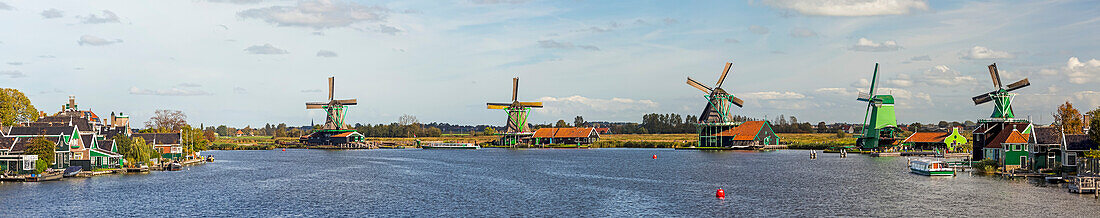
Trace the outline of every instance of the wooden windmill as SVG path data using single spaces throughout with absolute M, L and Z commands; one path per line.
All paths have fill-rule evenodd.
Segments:
M 730 94 L 721 88 L 725 78 L 733 63 L 727 62 L 714 88 L 710 88 L 688 77 L 687 84 L 698 89 L 708 95 L 704 95 L 708 100 L 708 102 L 699 118 L 698 122 L 703 123 L 724 123 L 733 122 L 733 118 L 731 114 L 732 104 L 742 108 L 744 101 Z
M 502 109 L 506 111 L 508 115 L 507 128 L 506 133 L 532 132 L 532 128 L 528 125 L 527 118 L 531 108 L 542 108 L 543 106 L 542 102 L 522 102 L 518 101 L 518 84 L 519 78 L 517 77 L 513 79 L 512 103 L 487 103 L 487 109 Z
M 995 64 L 996 63 L 988 66 L 995 90 L 991 92 L 979 95 L 972 98 L 976 106 L 987 102 L 994 101 L 995 105 L 994 111 L 991 116 L 991 118 L 1011 119 L 1015 117 L 1011 105 L 1013 98 L 1016 94 L 1009 92 L 1031 85 L 1027 78 L 1025 78 L 1014 83 L 1010 84 L 1006 87 L 1002 85 L 999 73 Z
M 328 77 L 328 102 L 305 102 L 306 109 L 324 109 L 327 115 L 325 123 L 321 130 L 332 130 L 349 129 L 350 127 L 345 124 L 346 113 L 347 111 L 347 106 L 353 105 L 357 105 L 357 99 L 334 100 L 333 90 L 334 92 L 334 77 Z
M 856 100 L 868 103 L 865 112 L 862 134 L 854 136 L 857 140 L 857 146 L 867 149 L 872 149 L 893 146 L 894 142 L 900 139 L 901 130 L 897 125 L 897 121 L 894 106 L 895 102 L 892 95 L 885 95 L 877 94 L 876 90 L 878 70 L 878 64 L 876 63 L 868 92 L 864 93 L 860 93 Z

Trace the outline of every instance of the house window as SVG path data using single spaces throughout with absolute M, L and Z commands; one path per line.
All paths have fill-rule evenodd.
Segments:
M 1071 152 L 1067 154 L 1067 156 L 1066 160 L 1064 160 L 1066 166 L 1074 166 L 1078 165 L 1076 163 L 1077 160 L 1076 155 L 1077 157 L 1076 153 L 1073 153 Z

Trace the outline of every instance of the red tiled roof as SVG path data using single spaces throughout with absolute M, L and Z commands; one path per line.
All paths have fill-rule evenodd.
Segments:
M 1021 134 L 1017 131 L 1013 131 L 1009 136 L 1003 143 L 1018 144 L 1024 144 L 1029 142 L 1028 138 L 1029 138 L 1028 134 Z
M 732 136 L 734 140 L 748 141 L 755 140 L 756 135 L 760 132 L 766 121 L 748 121 L 738 126 L 727 130 L 713 135 L 714 136 L 725 136 L 729 137 Z
M 593 128 L 542 128 L 537 130 L 533 136 L 533 137 L 538 138 L 583 138 L 588 137 L 596 130 Z
M 346 137 L 350 136 L 350 135 L 355 132 L 347 132 L 343 133 L 331 136 L 332 137 Z
M 534 133 L 533 137 L 538 138 L 552 138 L 557 130 L 557 128 L 540 128 Z
M 610 132 L 610 128 L 595 128 L 595 132 L 596 131 L 599 133 L 606 133 Z
M 1021 134 L 1015 129 L 1010 132 L 1003 131 L 991 140 L 983 147 L 988 148 L 1001 148 L 1001 144 L 1005 143 L 1022 144 L 1029 142 L 1027 134 Z
M 941 143 L 952 133 L 948 132 L 916 132 L 904 140 L 903 143 Z

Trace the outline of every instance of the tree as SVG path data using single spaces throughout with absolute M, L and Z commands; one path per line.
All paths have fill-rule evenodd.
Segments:
M 418 118 L 412 115 L 405 114 L 401 116 L 400 115 L 398 122 L 401 125 L 410 125 L 418 123 Z
M 156 110 L 155 115 L 145 122 L 145 126 L 148 128 L 159 129 L 173 131 L 178 131 L 188 123 L 186 121 L 187 117 L 182 111 L 174 110 Z
M 568 127 L 570 125 L 563 120 L 558 120 L 555 125 L 555 127 L 559 128 Z
M 193 128 L 188 125 L 182 128 L 181 132 L 183 141 L 181 142 L 181 146 L 185 149 L 184 154 L 190 154 L 199 151 L 206 150 L 211 141 L 205 137 L 205 132 L 198 128 Z
M 1058 131 L 1064 131 L 1065 134 L 1083 134 L 1083 123 L 1081 113 L 1076 109 L 1075 109 L 1071 103 L 1067 101 L 1063 104 L 1059 106 L 1056 112 L 1052 115 L 1055 121 L 1054 125 Z
M 585 122 L 582 116 L 576 116 L 574 120 L 574 126 L 576 127 L 580 127 L 584 126 Z
M 1089 130 L 1088 134 L 1093 141 L 1100 142 L 1100 115 L 1100 108 L 1098 108 L 1086 113 L 1090 115 Z
M 115 143 L 119 148 L 119 152 L 126 160 L 126 164 L 131 165 L 146 162 L 152 158 L 159 157 L 159 152 L 157 152 L 153 146 L 147 145 L 145 140 L 140 137 L 135 137 L 131 138 L 121 134 L 114 136 Z
M 214 131 L 210 130 L 205 130 L 203 134 L 203 136 L 207 141 L 212 142 L 215 140 L 216 140 L 216 135 Z
M 496 130 L 490 127 L 485 127 L 485 128 L 482 132 L 483 135 L 492 135 L 496 134 Z
M 44 161 L 48 165 L 52 165 L 55 161 L 55 154 L 56 144 L 48 140 L 44 137 L 35 137 L 30 143 L 29 149 L 27 147 L 26 153 L 30 155 L 38 155 L 38 159 Z
M 20 123 L 31 122 L 36 121 L 39 116 L 39 112 L 31 103 L 31 102 L 23 93 L 16 89 L 8 88 L 0 88 L 0 123 L 5 126 L 11 126 Z

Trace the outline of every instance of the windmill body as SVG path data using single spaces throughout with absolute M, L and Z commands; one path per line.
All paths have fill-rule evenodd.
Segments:
M 348 106 L 357 105 L 357 99 L 350 99 L 338 100 L 334 99 L 334 77 L 328 77 L 328 102 L 305 102 L 306 109 L 321 109 L 326 111 L 326 121 L 322 128 L 313 132 L 307 137 L 300 139 L 300 141 L 309 145 L 325 145 L 338 146 L 358 143 L 362 143 L 365 137 L 357 132 L 346 124 L 346 118 Z
M 1029 80 L 1025 78 L 1006 86 L 1003 85 L 996 65 L 995 63 L 988 66 L 989 71 L 992 81 L 994 87 L 993 91 L 976 96 L 972 98 L 975 105 L 980 105 L 985 103 L 992 102 L 994 107 L 992 114 L 988 118 L 978 119 L 979 126 L 973 132 L 973 140 L 972 157 L 977 160 L 985 158 L 985 152 L 982 152 L 986 146 L 1000 146 L 996 144 L 991 144 L 994 139 L 1003 134 L 1009 134 L 1014 130 L 1018 131 L 1022 134 L 1031 134 L 1033 126 L 1029 120 L 1025 119 L 1017 119 L 1011 105 L 1014 101 L 1016 94 L 1011 92 L 1031 85 Z
M 531 136 L 534 132 L 528 122 L 528 117 L 532 108 L 543 108 L 542 102 L 522 102 L 518 101 L 518 87 L 519 77 L 513 78 L 512 102 L 508 103 L 487 103 L 487 109 L 499 109 L 507 112 L 506 131 L 500 135 L 505 135 L 498 141 L 506 145 L 515 145 L 522 142 L 521 137 Z
M 704 93 L 703 97 L 706 99 L 706 104 L 697 122 L 698 142 L 698 148 L 705 149 L 753 149 L 762 148 L 767 145 L 774 145 L 779 143 L 779 138 L 773 132 L 769 122 L 763 121 L 754 121 L 752 125 L 743 126 L 744 122 L 734 120 L 733 111 L 734 107 L 743 107 L 745 102 L 722 88 L 723 84 L 733 63 L 726 64 L 713 88 L 707 86 L 689 77 L 686 83 Z
M 880 95 L 876 94 L 876 90 L 878 71 L 878 64 L 876 64 L 871 83 L 870 89 L 865 93 L 861 93 L 857 100 L 867 103 L 862 133 L 853 137 L 857 137 L 857 146 L 863 149 L 880 150 L 884 150 L 895 145 L 901 139 L 901 130 L 897 125 L 897 121 L 894 107 L 895 101 L 892 95 Z

